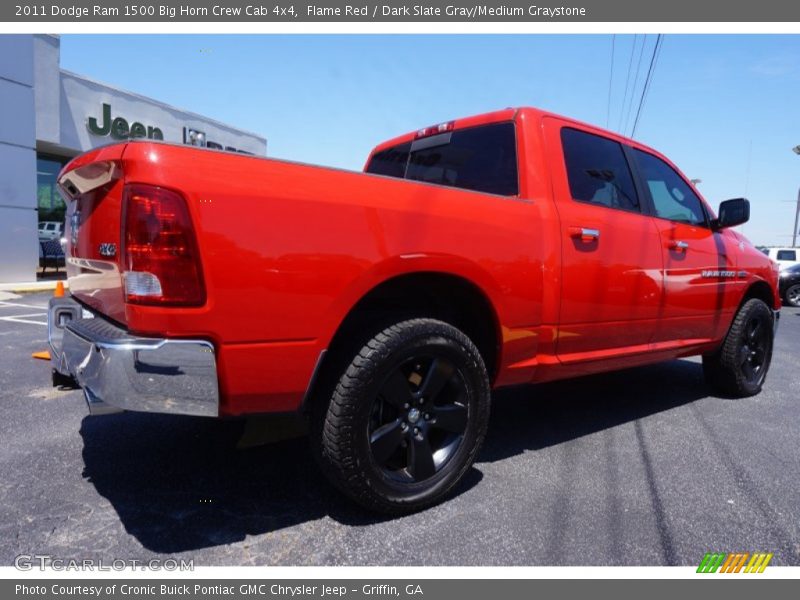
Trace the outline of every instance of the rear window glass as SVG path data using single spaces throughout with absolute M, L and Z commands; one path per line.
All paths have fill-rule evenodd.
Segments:
M 405 144 L 388 149 L 376 154 L 366 169 L 368 173 L 381 174 L 442 185 L 507 196 L 518 194 L 518 186 L 515 129 L 513 123 L 508 122 L 470 128 L 419 139 L 409 145 Z
M 571 195 L 574 200 L 625 210 L 639 211 L 639 202 L 631 173 L 621 145 L 613 140 L 574 129 L 564 128 L 561 133 L 562 144 Z
M 789 260 L 793 261 L 796 260 L 796 252 L 793 250 L 781 250 L 777 252 L 777 260 Z
M 404 177 L 410 150 L 411 142 L 390 148 L 375 154 L 371 160 L 366 172 L 370 173 L 400 178 Z

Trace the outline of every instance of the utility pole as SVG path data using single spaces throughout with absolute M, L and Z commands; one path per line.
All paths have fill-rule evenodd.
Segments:
M 798 191 L 798 197 L 796 207 L 796 211 L 792 239 L 792 247 L 796 247 L 796 240 L 798 229 L 798 217 L 800 217 L 800 188 Z M 800 145 L 793 147 L 792 149 L 795 154 L 800 155 Z
M 792 247 L 796 247 L 796 240 L 798 229 L 798 217 L 800 217 L 800 188 L 798 191 L 798 197 L 796 207 L 796 212 L 795 216 L 793 233 L 792 240 Z

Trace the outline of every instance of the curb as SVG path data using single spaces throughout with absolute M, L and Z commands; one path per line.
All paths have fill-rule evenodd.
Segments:
M 42 291 L 55 290 L 57 283 L 61 281 L 66 289 L 68 289 L 68 284 L 66 280 L 51 280 L 53 281 L 37 281 L 14 283 L 0 283 L 0 291 L 16 293 L 37 292 Z

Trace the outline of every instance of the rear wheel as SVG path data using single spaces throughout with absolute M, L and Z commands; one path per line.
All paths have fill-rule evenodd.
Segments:
M 784 300 L 787 305 L 794 307 L 800 307 L 800 284 L 794 284 L 787 289 L 784 294 Z
M 722 345 L 716 353 L 703 356 L 703 367 L 706 378 L 710 385 L 725 394 L 736 397 L 745 397 L 754 395 L 760 392 L 770 365 L 773 345 L 773 313 L 762 300 L 753 298 L 749 300 L 740 308 Z
M 485 435 L 489 416 L 490 396 L 488 376 L 480 354 L 469 338 L 453 326 L 435 319 L 411 319 L 391 326 L 376 334 L 355 355 L 336 385 L 320 423 L 319 457 L 325 473 L 338 488 L 366 507 L 386 513 L 402 513 L 421 509 L 439 501 L 456 485 L 472 464 Z

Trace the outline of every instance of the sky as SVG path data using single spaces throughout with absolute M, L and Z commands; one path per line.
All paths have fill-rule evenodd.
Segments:
M 276 35 L 64 35 L 61 39 L 61 67 L 267 137 L 269 156 L 357 170 L 362 168 L 370 149 L 383 140 L 436 123 L 511 106 L 534 106 L 630 135 L 656 42 L 656 35 Z M 665 35 L 657 56 L 634 138 L 666 154 L 690 178 L 700 178 L 699 190 L 714 208 L 724 199 L 744 196 L 751 200 L 751 221 L 741 229 L 755 244 L 789 245 L 800 183 L 800 157 L 790 150 L 800 144 L 800 35 L 712 35 Z

